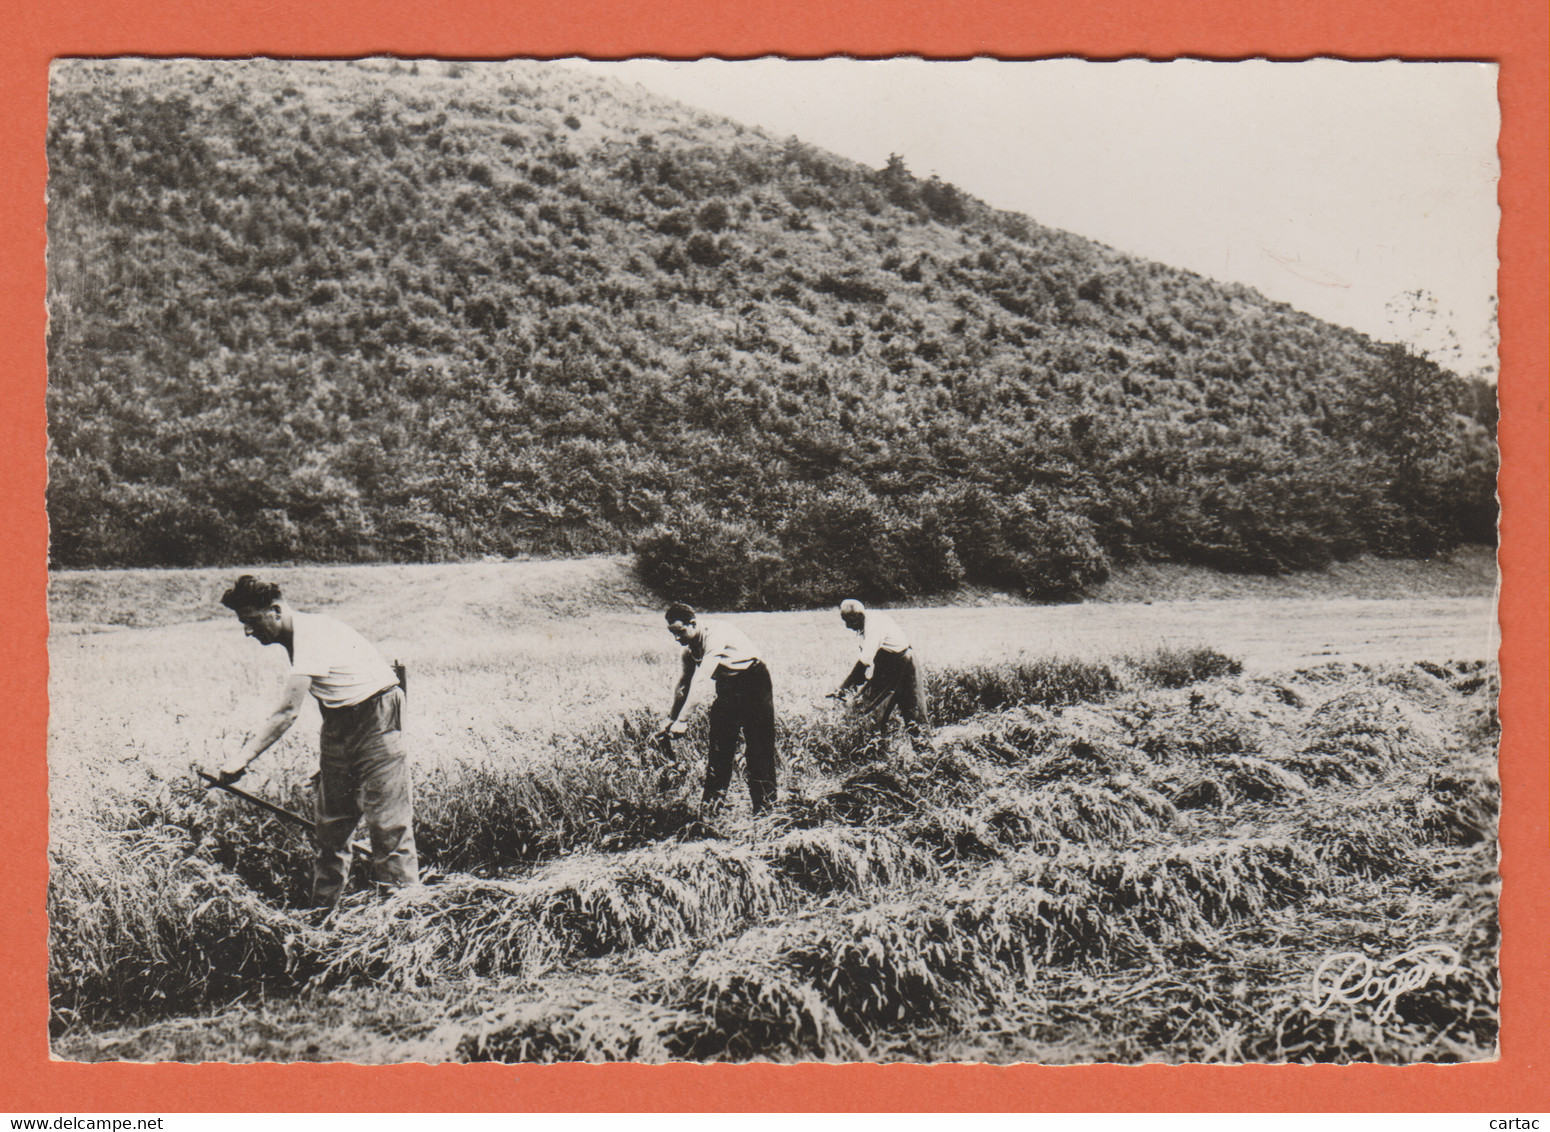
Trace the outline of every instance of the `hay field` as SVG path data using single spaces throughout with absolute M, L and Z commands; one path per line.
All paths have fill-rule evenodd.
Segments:
M 628 1060 L 1451 1061 L 1492 1057 L 1495 1039 L 1495 683 L 1489 597 L 1209 601 L 1005 608 L 968 605 L 898 613 L 933 666 L 932 689 L 949 716 L 932 753 L 879 749 L 822 697 L 846 670 L 853 643 L 832 613 L 739 615 L 774 670 L 782 731 L 783 802 L 775 816 L 753 821 L 738 781 L 728 810 L 705 821 L 695 811 L 702 735 L 671 765 L 643 741 L 669 699 L 677 657 L 651 601 L 609 559 L 582 562 L 274 570 L 300 607 L 335 611 L 411 666 L 407 731 L 417 756 L 418 839 L 435 879 L 423 900 L 381 901 L 361 890 L 327 926 L 302 911 L 309 847 L 292 829 L 193 787 L 188 764 L 217 761 L 265 711 L 283 673 L 283 653 L 249 642 L 215 601 L 230 573 L 149 571 L 56 577 L 51 648 L 51 983 L 55 1054 L 81 1060 Z M 306 718 L 243 781 L 252 791 L 304 810 L 317 721 Z

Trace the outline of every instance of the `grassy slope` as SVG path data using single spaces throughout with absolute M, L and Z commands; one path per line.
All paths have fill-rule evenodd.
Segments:
M 311 608 L 328 606 L 368 592 L 416 616 L 447 616 L 462 607 L 508 619 L 572 615 L 600 611 L 654 612 L 662 600 L 639 582 L 624 555 L 582 559 L 359 567 L 263 567 L 262 574 L 280 581 L 296 605 Z M 1368 558 L 1284 576 L 1242 575 L 1177 564 L 1142 564 L 1119 568 L 1088 600 L 1107 603 L 1215 599 L 1473 597 L 1493 594 L 1496 583 L 1495 553 L 1483 547 L 1467 547 L 1432 561 Z M 177 570 L 57 570 L 50 575 L 49 613 L 57 632 L 113 626 L 144 627 L 203 620 L 224 615 L 218 599 L 239 568 Z M 1025 605 L 1014 595 L 969 587 L 932 605 Z
M 924 515 L 938 489 L 973 482 L 1014 508 L 1002 516 L 1038 547 L 1081 537 L 1052 538 L 1041 516 L 1051 509 L 1090 521 L 1114 561 L 1153 557 L 1263 569 L 1320 562 L 1367 547 L 1424 549 L 1394 508 L 1471 516 L 1469 538 L 1488 537 L 1494 512 L 1485 421 L 1455 415 L 1453 380 L 1431 370 L 1403 382 L 1405 409 L 1371 385 L 1389 371 L 1362 336 L 1303 316 L 1250 291 L 1144 261 L 966 200 L 946 211 L 920 203 L 926 187 L 561 68 L 523 62 L 408 71 L 391 63 L 93 61 L 60 64 L 54 76 L 50 146 L 50 501 L 56 561 L 73 564 L 196 564 L 220 561 L 436 561 L 496 554 L 611 552 L 693 501 L 756 522 L 790 547 L 812 505 L 801 484 L 831 497 L 844 482 L 877 496 L 867 506 Z M 1006 585 L 992 524 L 954 541 L 968 575 Z M 720 265 L 683 259 L 696 240 L 717 246 Z
M 1109 580 L 1096 588 L 1090 600 L 1105 602 L 1232 599 L 1264 600 L 1290 598 L 1325 599 L 1352 598 L 1365 599 L 1459 597 L 1493 594 L 1498 581 L 1494 549 L 1470 546 L 1429 561 L 1366 558 L 1334 563 L 1322 570 L 1298 572 L 1277 577 L 1224 573 L 1203 567 L 1169 563 L 1137 564 L 1116 569 Z

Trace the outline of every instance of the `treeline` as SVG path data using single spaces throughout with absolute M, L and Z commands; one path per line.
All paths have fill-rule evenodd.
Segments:
M 636 550 L 646 578 L 691 600 L 726 606 L 803 605 L 844 592 L 879 598 L 931 593 L 969 580 L 1055 599 L 1075 596 L 1117 562 L 1162 558 L 1246 571 L 1300 570 L 1364 552 L 1423 556 L 1494 536 L 1494 389 L 1235 287 L 1141 260 L 987 207 L 944 182 L 914 178 L 901 157 L 877 171 L 551 65 L 111 61 L 56 66 L 49 133 L 51 553 L 57 567 L 412 560 Z

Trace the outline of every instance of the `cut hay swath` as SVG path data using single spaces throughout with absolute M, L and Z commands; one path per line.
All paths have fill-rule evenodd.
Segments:
M 1391 822 L 1336 819 L 1313 813 L 1295 825 L 1293 836 L 1309 847 L 1322 869 L 1339 876 L 1373 878 L 1401 878 L 1414 872 L 1417 842 L 1408 823 L 1398 820 Z
M 641 989 L 637 997 L 674 1016 L 697 1011 L 703 1022 L 686 1026 L 697 1057 L 812 1056 L 853 1056 L 882 1034 L 973 1015 L 1018 992 L 1018 987 L 1052 965 L 1142 963 L 1170 938 L 1192 936 L 1284 899 L 1294 883 L 1288 872 L 1300 862 L 1286 844 L 1243 842 L 1199 852 L 1157 853 L 1126 861 L 1121 854 L 1048 863 L 1043 871 L 1062 890 L 1038 884 L 1031 871 L 1003 871 L 989 884 L 849 911 L 818 910 L 748 931 L 703 953 L 687 973 Z M 535 1041 L 531 1031 L 504 1012 L 474 1028 L 468 1040 L 482 1052 Z M 571 1056 L 597 1056 L 597 1046 L 567 1049 Z M 1169 923 L 1180 916 L 1193 922 L 1176 929 Z
M 921 1026 L 965 1021 L 1020 995 L 1021 988 L 1050 967 L 1075 962 L 1144 961 L 1148 950 L 1131 920 L 1106 914 L 1079 892 L 1053 893 L 1010 874 L 976 891 L 952 889 L 938 899 L 891 902 L 853 911 L 819 910 L 751 930 L 700 955 L 687 973 L 640 987 L 634 1008 L 615 1007 L 612 1014 L 638 1017 L 641 1001 L 656 1007 L 651 1017 L 671 1017 L 692 1040 L 683 1056 L 741 1059 L 752 1057 L 857 1057 L 890 1035 Z M 517 1016 L 505 1009 L 474 1025 L 464 1045 L 483 1056 L 536 1048 L 531 1006 Z M 562 1043 L 555 1059 L 601 1056 L 599 1046 Z M 673 1042 L 663 1034 L 655 1048 L 672 1050 Z M 684 1014 L 698 1015 L 698 1021 L 683 1022 Z
M 1078 850 L 1029 863 L 1020 870 L 1025 881 L 1061 896 L 1073 896 L 1117 921 L 1129 922 L 1149 948 L 1186 942 L 1210 948 L 1217 941 L 1218 929 L 1301 899 L 1321 877 L 1309 847 L 1291 839 L 1243 838 L 1189 845 L 1165 845 L 1125 851 Z
M 569 960 L 638 950 L 659 951 L 718 940 L 791 910 L 806 891 L 872 893 L 896 884 L 929 881 L 936 865 L 917 848 L 878 831 L 810 830 L 794 832 L 760 847 L 712 842 L 670 844 L 616 855 L 573 857 L 519 880 L 482 880 L 458 876 L 428 889 L 424 896 L 363 905 L 336 917 L 329 938 L 315 943 L 331 953 L 325 975 L 330 981 L 375 980 L 402 987 L 423 987 L 444 980 L 497 975 L 535 976 Z
M 1143 770 L 1144 756 L 1131 743 L 1121 720 L 1099 710 L 1080 706 L 1065 709 L 1055 716 L 1029 715 L 1026 723 L 1012 728 L 995 739 L 1001 744 L 1024 753 L 1017 770 L 1019 781 L 1030 784 L 1106 779 Z
M 547 1062 L 582 1061 L 604 1062 L 617 1061 L 659 1063 L 684 1057 L 693 1033 L 705 1026 L 703 1015 L 641 1000 L 609 980 L 601 987 L 556 988 L 538 1000 L 511 1002 L 483 1017 L 474 1031 L 443 1026 L 439 1054 L 464 1061 Z
M 1500 783 L 1493 766 L 1456 763 L 1437 768 L 1427 774 L 1424 787 L 1415 801 L 1415 815 L 1425 839 L 1433 843 L 1460 845 L 1473 845 L 1494 840 L 1500 809 Z
M 748 1060 L 754 1058 L 859 1060 L 866 1051 L 817 992 L 775 963 L 741 962 L 734 967 L 710 965 L 700 974 L 645 983 L 631 992 L 608 979 L 605 989 L 562 990 L 556 995 L 510 1003 L 486 1014 L 452 1036 L 452 1056 L 465 1061 L 589 1061 Z
M 635 999 L 652 1003 L 679 1021 L 682 1057 L 741 1060 L 753 1057 L 857 1058 L 863 1055 L 868 1034 L 946 1015 L 1000 977 L 994 969 L 1006 942 L 987 932 L 993 951 L 956 932 L 952 914 L 911 903 L 889 903 L 847 913 L 823 909 L 755 929 L 703 953 L 686 973 L 641 988 Z M 472 1028 L 464 1044 L 487 1052 L 532 1039 L 500 1010 Z M 566 1050 L 570 1057 L 596 1056 L 596 1046 Z M 683 1013 L 697 1019 L 684 1025 Z
M 1394 695 L 1359 687 L 1319 705 L 1303 728 L 1292 751 L 1279 757 L 1279 763 L 1311 783 L 1362 783 L 1375 781 L 1399 766 L 1416 766 L 1443 758 L 1446 744 L 1440 729 L 1408 701 Z
M 983 799 L 978 819 L 993 827 L 1007 847 L 1027 846 L 1042 852 L 1056 853 L 1063 843 L 1124 843 L 1162 831 L 1176 818 L 1176 810 L 1166 798 L 1125 775 L 1101 784 L 1074 782 L 1029 791 L 1012 789 L 992 792 Z
M 658 950 L 718 938 L 787 909 L 792 890 L 758 854 L 748 849 L 705 842 L 670 846 L 601 858 L 575 857 L 522 881 L 452 878 L 419 896 L 365 905 L 336 917 L 325 976 L 330 980 L 371 979 L 402 987 L 420 987 L 443 981 L 495 975 L 536 975 L 566 960 L 644 948 Z
M 1277 803 L 1309 794 L 1310 786 L 1300 775 L 1273 760 L 1253 755 L 1220 753 L 1178 760 L 1163 773 L 1159 786 L 1179 809 L 1211 808 L 1220 810 L 1247 802 Z
M 917 845 L 883 830 L 841 827 L 795 830 L 762 849 L 771 866 L 803 888 L 814 893 L 846 892 L 855 894 L 874 893 L 895 885 L 935 883 L 941 875 L 937 863 Z

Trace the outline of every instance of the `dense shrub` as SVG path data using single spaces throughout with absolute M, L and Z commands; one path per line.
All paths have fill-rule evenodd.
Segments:
M 969 580 L 1012 590 L 1038 599 L 1058 601 L 1078 599 L 1085 587 L 1105 581 L 1109 568 L 1106 555 L 1096 539 L 1092 522 L 1068 512 L 1039 494 L 1027 492 L 1008 498 L 998 498 L 983 489 L 972 488 L 945 492 L 932 501 L 932 508 L 949 534 L 954 550 Z
M 697 264 L 707 267 L 715 267 L 726 261 L 727 253 L 719 241 L 702 232 L 697 232 L 690 236 L 684 247 L 684 252 L 688 259 Z
M 727 227 L 731 219 L 731 213 L 725 201 L 719 199 L 710 201 L 703 205 L 696 214 L 696 221 L 699 227 L 708 232 L 718 233 Z
M 964 576 L 949 535 L 933 514 L 912 514 L 880 500 L 858 484 L 850 483 L 823 491 L 812 491 L 795 501 L 780 534 L 788 564 L 782 591 L 785 605 L 825 605 L 848 597 L 884 601 L 943 591 L 956 585 Z
M 784 593 L 786 564 L 780 545 L 751 523 L 715 519 L 699 506 L 691 506 L 648 531 L 636 544 L 636 567 L 641 579 L 664 595 L 705 608 L 720 609 L 768 608 Z

